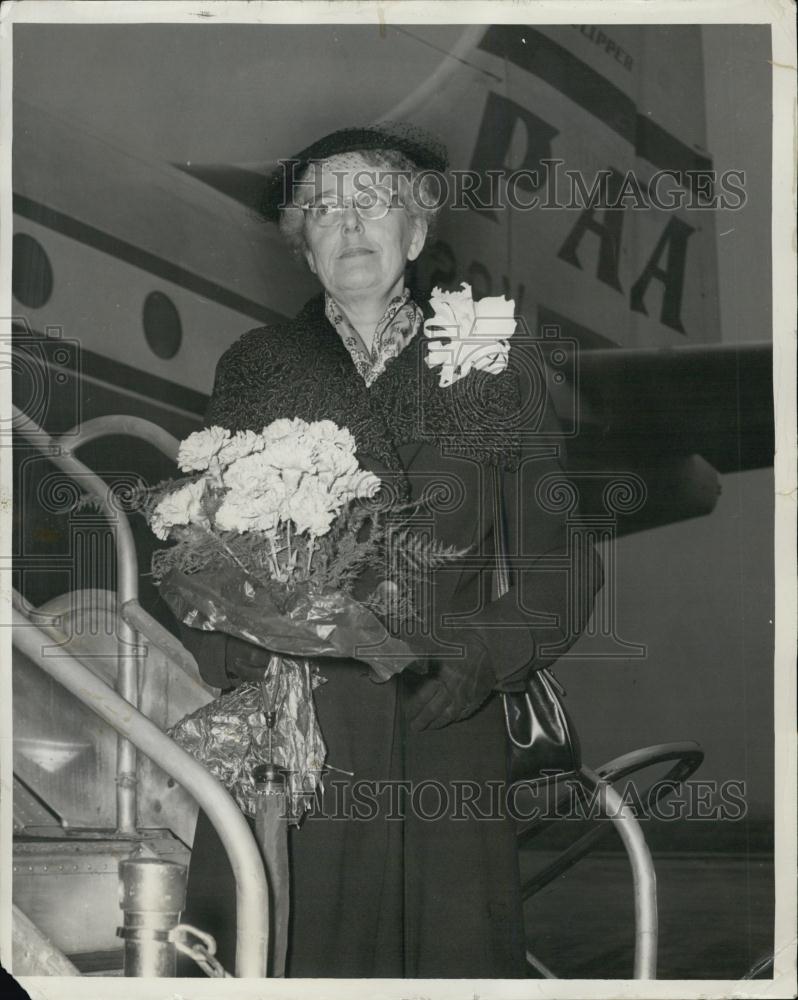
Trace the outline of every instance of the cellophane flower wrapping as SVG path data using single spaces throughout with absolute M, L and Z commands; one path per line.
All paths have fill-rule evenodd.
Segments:
M 356 658 L 370 665 L 373 680 L 382 683 L 417 660 L 405 643 L 391 636 L 375 615 L 348 595 L 338 592 L 314 592 L 301 584 L 288 596 L 253 583 L 245 570 L 232 566 L 187 574 L 172 569 L 162 580 L 160 590 L 164 600 L 182 623 L 206 631 L 221 631 L 274 652 L 262 683 L 246 683 L 196 711 L 173 727 L 169 734 L 227 787 L 245 813 L 254 817 L 254 766 L 271 761 L 288 771 L 289 820 L 298 823 L 311 802 L 323 774 L 326 750 L 313 707 L 313 689 L 325 680 L 310 657 Z M 265 713 L 272 708 L 277 714 L 272 736 L 272 758 L 268 757 L 268 732 Z
M 405 642 L 393 636 L 371 611 L 348 594 L 339 591 L 317 590 L 301 583 L 289 594 L 253 581 L 245 571 L 233 565 L 189 574 L 173 569 L 161 581 L 160 594 L 177 618 L 186 625 L 206 631 L 221 631 L 274 652 L 296 657 L 358 658 L 370 666 L 376 681 L 384 682 L 414 662 L 416 657 Z
M 312 801 L 320 782 L 325 762 L 326 750 L 313 707 L 312 691 L 325 680 L 309 660 L 274 655 L 261 683 L 245 683 L 182 719 L 169 731 L 169 735 L 226 787 L 246 815 L 254 817 L 256 809 L 254 770 L 260 764 L 271 763 L 286 769 L 287 822 L 298 825 Z M 274 724 L 270 731 L 266 720 L 269 709 L 274 711 Z

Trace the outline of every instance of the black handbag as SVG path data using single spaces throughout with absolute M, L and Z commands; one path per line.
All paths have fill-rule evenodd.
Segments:
M 564 691 L 547 667 L 532 670 L 523 692 L 502 693 L 506 730 L 508 738 L 510 782 L 532 783 L 561 778 L 576 772 L 581 768 L 581 751 L 575 728 L 561 700 Z M 493 591 L 496 597 L 501 597 L 511 588 L 507 558 L 507 541 L 500 471 L 494 464 L 491 468 L 493 496 L 495 567 Z

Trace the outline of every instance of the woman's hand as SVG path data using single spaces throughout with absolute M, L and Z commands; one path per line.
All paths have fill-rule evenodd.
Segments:
M 440 728 L 469 717 L 479 709 L 494 690 L 496 679 L 487 649 L 475 636 L 469 636 L 466 642 L 466 657 L 449 660 L 430 660 L 428 672 L 423 676 L 405 673 L 406 711 L 411 729 L 417 731 Z
M 244 682 L 261 682 L 272 655 L 270 651 L 252 643 L 232 636 L 227 636 L 225 655 L 225 666 L 226 672 L 234 686 Z

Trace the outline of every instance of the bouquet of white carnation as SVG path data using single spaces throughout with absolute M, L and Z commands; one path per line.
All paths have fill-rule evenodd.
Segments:
M 267 728 L 273 761 L 288 771 L 293 818 L 298 821 L 318 786 L 326 753 L 313 708 L 312 689 L 324 680 L 308 658 L 353 657 L 369 664 L 376 681 L 385 681 L 412 664 L 419 670 L 418 656 L 395 634 L 417 615 L 413 598 L 426 573 L 464 553 L 441 545 L 411 527 L 417 505 L 383 502 L 379 478 L 358 465 L 352 433 L 328 420 L 309 423 L 296 418 L 276 420 L 261 431 L 232 432 L 216 426 L 192 434 L 180 444 L 177 462 L 185 477 L 145 491 L 139 504 L 157 538 L 175 543 L 153 555 L 152 571 L 164 599 L 181 622 L 198 629 L 222 631 L 270 650 L 274 655 L 261 685 L 243 685 L 178 723 L 171 734 L 228 786 L 246 812 L 253 813 L 254 766 L 266 762 Z M 354 587 L 370 577 L 376 585 L 361 601 L 351 596 Z

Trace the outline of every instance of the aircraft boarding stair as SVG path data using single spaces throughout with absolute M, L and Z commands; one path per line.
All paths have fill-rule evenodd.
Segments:
M 269 917 L 268 887 L 259 849 L 238 807 L 223 787 L 164 733 L 178 719 L 211 700 L 216 692 L 201 680 L 195 661 L 183 646 L 139 605 L 138 597 L 139 567 L 126 512 L 105 482 L 76 458 L 73 451 L 89 441 L 116 434 L 131 434 L 147 440 L 173 460 L 178 442 L 151 422 L 123 416 L 93 420 L 60 439 L 51 437 L 15 407 L 15 430 L 64 474 L 96 498 L 101 514 L 80 537 L 87 550 L 82 555 L 102 579 L 106 567 L 116 561 L 116 590 L 75 589 L 35 609 L 16 590 L 12 591 L 14 760 L 13 935 L 12 971 L 17 975 L 122 974 L 124 957 L 127 975 L 165 975 L 151 963 L 133 967 L 159 935 L 156 923 L 135 924 L 158 894 L 123 915 L 120 909 L 120 862 L 137 862 L 133 868 L 152 889 L 162 875 L 165 883 L 188 862 L 198 805 L 202 806 L 220 834 L 236 877 L 238 921 L 236 975 L 263 976 L 266 972 Z M 173 937 L 164 948 L 174 957 Z M 124 941 L 116 930 L 124 923 Z
M 138 770 L 138 830 L 121 833 L 115 829 L 116 732 L 17 649 L 13 661 L 14 773 L 14 823 L 13 892 L 15 904 L 83 973 L 121 969 L 122 943 L 115 933 L 120 916 L 117 896 L 118 862 L 127 856 L 151 856 L 187 864 L 197 808 L 192 796 L 146 757 L 140 758 Z M 33 624 L 59 622 L 47 627 L 53 643 L 44 655 L 73 655 L 112 688 L 116 682 L 116 595 L 106 591 L 83 591 L 70 593 L 27 615 Z M 191 673 L 186 655 L 177 670 L 166 654 L 140 634 L 139 709 L 163 730 L 213 698 L 213 691 L 203 684 L 195 667 Z

